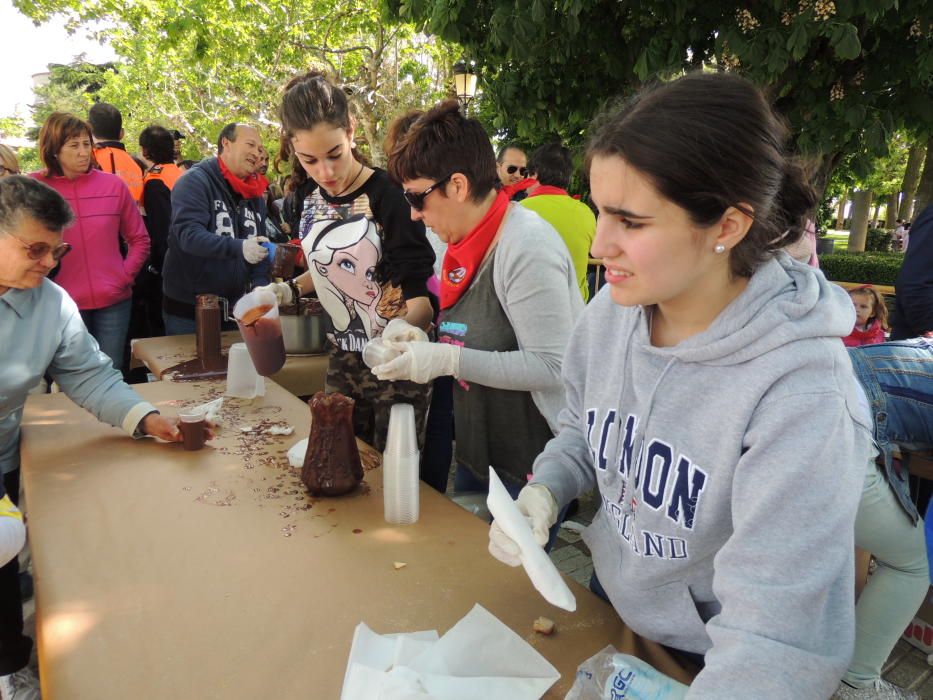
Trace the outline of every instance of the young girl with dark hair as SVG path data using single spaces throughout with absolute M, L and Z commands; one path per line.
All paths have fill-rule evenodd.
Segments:
M 425 237 L 423 224 L 411 220 L 403 194 L 382 169 L 370 167 L 356 151 L 354 122 L 345 92 L 316 72 L 294 78 L 285 88 L 280 111 L 286 156 L 307 175 L 299 178 L 300 212 L 295 219 L 298 229 L 289 234 L 299 239 L 310 268 L 295 279 L 263 287 L 274 292 L 281 303 L 289 303 L 296 297 L 317 292 L 329 320 L 330 356 L 325 389 L 353 397 L 356 434 L 379 450 L 384 449 L 390 406 L 398 402 L 413 404 L 421 435 L 431 390 L 411 382 L 377 382 L 363 362 L 360 354 L 365 343 L 382 333 L 386 321 L 403 318 L 422 333 L 429 327 L 434 311 L 426 283 L 433 273 L 434 254 Z M 374 223 L 374 231 L 360 247 L 376 262 L 372 265 L 355 256 L 356 247 L 337 253 L 322 248 L 334 239 L 352 238 L 360 215 Z M 372 313 L 361 314 L 360 294 L 373 301 Z M 342 228 L 345 221 L 351 228 L 341 232 L 328 227 L 332 223 Z
M 634 632 L 676 650 L 695 655 L 704 665 L 688 692 L 688 698 L 826 699 L 835 691 L 851 657 L 854 635 L 854 522 L 871 450 L 870 417 L 859 415 L 853 370 L 840 339 L 850 331 L 855 315 L 846 294 L 816 271 L 779 251 L 803 235 L 804 217 L 816 198 L 786 151 L 787 131 L 756 87 L 735 75 L 697 73 L 648 89 L 603 119 L 592 134 L 587 160 L 592 196 L 600 214 L 592 252 L 606 265 L 606 284 L 588 306 L 567 347 L 563 372 L 567 405 L 560 417 L 560 432 L 535 461 L 533 479 L 517 497 L 540 541 L 561 507 L 595 487 L 603 504 L 585 535 L 596 568 L 591 588 L 605 596 Z M 489 551 L 506 563 L 517 564 L 516 545 L 493 523 Z

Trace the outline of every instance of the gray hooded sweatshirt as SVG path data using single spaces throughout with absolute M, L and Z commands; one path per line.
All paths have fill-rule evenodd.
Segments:
M 847 293 L 810 268 L 782 254 L 761 266 L 744 290 L 705 331 L 669 348 L 652 347 L 649 340 L 648 309 L 615 305 L 606 288 L 589 304 L 573 335 L 562 364 L 568 404 L 560 415 L 560 431 L 535 462 L 533 482 L 547 485 L 561 505 L 597 487 L 602 505 L 584 537 L 592 552 L 596 574 L 623 621 L 639 634 L 669 646 L 706 655 L 706 665 L 690 688 L 688 699 L 828 699 L 850 661 L 854 642 L 854 523 L 867 461 L 873 456 L 870 427 L 861 423 L 852 367 L 840 338 L 850 332 L 856 317 Z

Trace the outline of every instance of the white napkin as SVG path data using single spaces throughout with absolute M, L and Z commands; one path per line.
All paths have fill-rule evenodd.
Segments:
M 192 412 L 198 412 L 203 411 L 207 420 L 211 422 L 217 427 L 221 427 L 220 414 L 223 402 L 223 397 L 221 397 L 211 401 L 200 405 L 188 410 Z
M 537 700 L 561 677 L 556 669 L 519 636 L 481 606 L 477 605 L 438 641 L 436 631 L 382 636 L 374 633 L 362 622 L 356 629 L 340 700 L 474 700 L 478 698 L 520 700 Z
M 546 552 L 537 542 L 529 524 L 503 485 L 493 468 L 489 466 L 489 489 L 487 499 L 487 507 L 500 528 L 521 548 L 520 559 L 525 570 L 534 586 L 548 602 L 572 613 L 576 608 L 575 597 Z
M 309 438 L 304 438 L 293 445 L 287 452 L 287 458 L 289 463 L 292 468 L 299 469 L 303 467 L 304 461 L 308 446 Z

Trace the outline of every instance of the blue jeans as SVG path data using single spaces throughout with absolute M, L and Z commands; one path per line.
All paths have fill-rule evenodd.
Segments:
M 916 523 L 920 516 L 910 497 L 907 471 L 895 463 L 894 454 L 895 446 L 903 453 L 933 450 L 933 339 L 916 339 L 850 348 L 849 352 L 857 378 L 864 389 L 870 403 L 874 425 L 874 440 L 883 457 L 885 475 L 903 507 Z
M 196 331 L 196 323 L 194 318 L 187 318 L 169 314 L 164 311 L 162 313 L 166 334 L 168 336 L 194 334 Z
M 124 364 L 124 355 L 132 305 L 132 299 L 126 300 L 101 309 L 86 310 L 79 312 L 88 330 L 98 343 L 100 350 L 110 358 L 115 369 L 122 371 Z
M 467 468 L 458 464 L 455 472 L 454 483 L 454 493 L 467 492 L 477 492 L 488 493 L 488 483 L 481 481 Z M 564 506 L 559 512 L 555 524 L 550 528 L 548 541 L 544 548 L 545 552 L 550 552 L 556 540 L 560 525 L 566 517 L 568 506 Z M 523 487 L 510 481 L 502 480 L 503 485 L 513 499 L 517 499 L 519 493 Z

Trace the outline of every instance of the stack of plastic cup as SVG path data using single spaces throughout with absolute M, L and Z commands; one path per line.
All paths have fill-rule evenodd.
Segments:
M 367 342 L 362 351 L 362 358 L 365 364 L 371 369 L 383 364 L 387 363 L 401 355 L 401 352 L 390 347 L 384 343 L 383 338 L 379 336 Z
M 411 524 L 417 522 L 419 515 L 419 467 L 420 457 L 417 443 L 413 405 L 408 404 L 396 404 L 391 407 L 386 447 L 383 456 L 384 505 L 385 520 L 391 524 Z
M 251 399 L 257 396 L 263 396 L 265 392 L 264 379 L 257 373 L 250 355 L 245 343 L 235 343 L 229 348 L 226 392 L 227 396 Z

